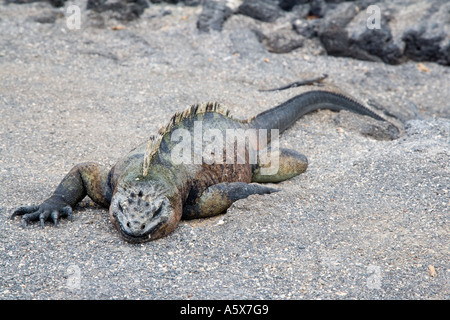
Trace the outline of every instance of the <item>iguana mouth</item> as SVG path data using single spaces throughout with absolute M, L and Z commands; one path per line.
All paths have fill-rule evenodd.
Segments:
M 141 235 L 134 235 L 129 233 L 124 229 L 122 227 L 119 223 L 118 228 L 118 229 L 123 239 L 128 242 L 133 243 L 141 243 L 153 240 L 152 237 L 157 230 L 163 225 L 167 222 L 168 218 L 167 217 L 163 217 L 157 224 L 148 230 L 148 231 Z

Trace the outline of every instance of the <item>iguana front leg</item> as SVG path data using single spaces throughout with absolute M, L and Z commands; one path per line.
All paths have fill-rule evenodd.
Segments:
M 220 183 L 211 186 L 196 199 L 193 204 L 184 205 L 182 219 L 190 219 L 211 217 L 225 212 L 235 201 L 246 198 L 250 195 L 255 194 L 267 194 L 279 191 L 279 189 L 277 189 L 257 184 L 249 184 L 242 182 L 233 182 L 229 183 Z
M 96 203 L 108 208 L 112 195 L 112 191 L 109 182 L 109 171 L 105 166 L 89 162 L 76 165 L 64 178 L 56 189 L 51 197 L 44 201 L 41 205 L 21 207 L 12 213 L 11 220 L 16 216 L 22 216 L 22 225 L 25 226 L 28 222 L 40 220 L 41 226 L 44 227 L 44 222 L 50 218 L 56 226 L 57 222 L 60 217 L 72 217 L 72 208 L 87 195 Z

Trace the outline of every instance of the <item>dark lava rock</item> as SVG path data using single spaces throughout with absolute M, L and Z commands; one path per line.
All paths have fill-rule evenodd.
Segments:
M 366 6 L 374 2 L 367 0 L 341 3 L 332 10 L 328 7 L 325 17 L 318 20 L 317 33 L 321 42 L 329 55 L 344 56 L 373 61 L 381 61 L 391 64 L 397 64 L 403 62 L 408 58 L 418 61 L 433 61 L 446 65 L 450 64 L 450 10 L 450 4 L 439 0 L 431 0 L 419 2 L 411 1 L 401 4 L 393 2 L 375 2 L 380 11 L 379 28 L 368 28 L 367 24 L 370 14 L 365 10 Z M 293 23 L 297 32 L 307 37 L 314 36 L 314 27 L 307 22 L 297 20 Z
M 404 60 L 403 53 L 403 43 L 393 35 L 391 28 L 390 22 L 398 12 L 388 6 L 382 8 L 380 11 L 379 27 L 368 28 L 368 18 L 372 22 L 369 18 L 371 15 L 365 10 L 360 11 L 345 28 L 349 39 L 349 49 L 348 56 L 375 61 L 382 61 L 391 64 L 396 64 L 400 63 Z
M 165 3 L 174 4 L 178 4 L 176 3 L 180 2 L 180 0 L 150 0 L 151 3 L 153 3 L 157 4 L 165 2 Z
M 303 19 L 296 19 L 293 23 L 294 30 L 300 35 L 301 35 L 307 38 L 313 38 L 318 36 L 318 30 L 320 23 L 319 19 L 313 19 L 309 20 Z
M 327 3 L 323 0 L 311 0 L 310 3 L 310 13 L 308 13 L 312 16 L 320 17 L 324 17 L 327 11 Z
M 62 7 L 64 6 L 64 2 L 66 2 L 66 0 L 7 0 L 4 2 L 9 3 L 24 4 L 28 3 L 37 2 L 46 2 L 50 3 L 53 7 Z
M 192 6 L 197 6 L 203 3 L 203 2 L 207 2 L 209 1 L 199 0 L 150 0 L 151 3 L 155 3 L 156 4 L 165 2 L 166 3 L 171 4 L 184 3 L 185 5 Z
M 287 1 L 282 8 L 282 0 L 280 4 L 280 8 L 291 9 L 309 6 L 308 18 L 296 17 L 292 22 L 295 32 L 307 38 L 318 37 L 329 55 L 351 57 L 364 60 L 379 61 L 391 64 L 398 64 L 410 59 L 417 61 L 431 61 L 450 66 L 450 2 L 439 0 L 428 0 L 420 1 L 406 0 L 401 3 L 378 0 L 335 1 L 311 0 L 305 4 L 300 1 Z M 367 27 L 372 14 L 366 10 L 369 5 L 375 5 L 375 9 L 379 10 L 379 26 L 375 28 Z
M 211 30 L 221 31 L 224 23 L 228 17 L 232 15 L 232 10 L 226 5 L 226 1 L 207 1 L 203 6 L 202 11 L 198 19 L 197 24 L 197 28 L 201 31 L 207 32 Z
M 64 6 L 64 2 L 67 0 L 48 0 L 48 1 L 52 6 L 57 7 L 62 7 Z
M 283 28 L 272 32 L 268 32 L 264 33 L 258 30 L 254 30 L 259 40 L 266 48 L 269 52 L 280 53 L 287 53 L 292 51 L 303 46 L 304 40 L 305 38 L 292 30 L 292 28 Z
M 424 21 L 420 21 L 404 33 L 402 39 L 405 43 L 405 48 L 404 52 L 407 57 L 417 61 L 433 61 L 445 65 L 450 65 L 450 3 L 446 3 L 437 8 L 437 2 L 429 9 L 432 13 Z
M 280 8 L 286 11 L 291 11 L 294 6 L 296 6 L 300 4 L 305 4 L 311 1 L 307 0 L 280 0 L 278 5 L 279 5 Z
M 372 30 L 368 29 L 364 31 L 358 39 L 352 40 L 350 42 L 350 47 L 355 51 L 355 47 L 362 51 L 366 52 L 372 57 L 378 57 L 384 62 L 391 64 L 397 64 L 402 62 L 402 52 L 400 48 L 394 44 L 391 32 L 388 26 L 385 26 L 380 29 L 374 29 Z M 358 58 L 358 55 L 355 53 L 350 55 Z
M 104 0 L 88 0 L 86 8 L 99 13 L 106 12 L 110 12 L 112 18 L 123 21 L 131 21 L 139 18 L 146 8 L 148 8 L 148 4 L 146 0 L 118 0 L 114 1 Z
M 352 54 L 349 48 L 350 45 L 347 31 L 344 29 L 358 12 L 358 7 L 352 3 L 345 3 L 337 7 L 337 9 L 333 11 L 320 21 L 320 25 L 318 29 L 318 35 L 321 42 L 328 54 L 339 56 L 348 56 Z
M 190 6 L 196 6 L 201 5 L 203 1 L 201 0 L 185 0 L 183 1 L 185 5 Z
M 261 21 L 266 22 L 272 22 L 276 20 L 281 14 L 280 10 L 278 6 L 278 2 L 274 0 L 260 0 L 256 1 L 252 0 L 244 0 L 242 4 L 238 7 L 238 13 L 242 14 Z

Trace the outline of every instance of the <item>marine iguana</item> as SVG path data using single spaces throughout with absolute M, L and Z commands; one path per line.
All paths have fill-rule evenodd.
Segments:
M 347 110 L 383 121 L 388 120 L 358 102 L 344 95 L 324 90 L 313 90 L 294 97 L 278 106 L 263 112 L 247 120 L 238 120 L 230 116 L 226 108 L 217 103 L 196 104 L 173 116 L 168 124 L 160 129 L 158 134 L 134 149 L 116 163 L 110 170 L 102 165 L 90 162 L 78 164 L 65 176 L 52 195 L 40 205 L 21 207 L 14 211 L 11 217 L 22 216 L 22 225 L 25 227 L 29 221 L 40 221 L 42 228 L 46 220 L 52 220 L 56 226 L 59 218 L 64 217 L 72 218 L 72 209 L 87 195 L 96 203 L 109 209 L 110 219 L 125 241 L 139 243 L 161 238 L 174 230 L 181 219 L 189 219 L 210 217 L 225 212 L 233 202 L 253 194 L 266 194 L 278 191 L 274 188 L 260 184 L 266 182 L 276 183 L 303 173 L 308 165 L 307 157 L 297 152 L 287 149 L 271 150 L 277 156 L 278 170 L 270 174 L 262 171 L 272 164 L 262 161 L 260 156 L 253 164 L 250 160 L 250 149 L 263 150 L 268 147 L 272 137 L 272 129 L 282 132 L 292 125 L 295 121 L 307 113 L 320 109 Z M 193 148 L 189 151 L 187 161 L 179 161 L 174 156 L 175 150 L 181 151 L 179 135 L 174 135 L 183 131 L 195 135 L 195 125 L 202 124 L 200 135 L 209 132 L 224 133 L 231 129 L 254 130 L 261 132 L 267 129 L 267 140 L 265 144 L 260 139 L 251 141 L 244 146 L 244 152 L 240 154 L 234 139 L 227 147 L 231 145 L 231 149 L 221 150 L 213 149 L 210 155 L 217 158 L 191 162 L 189 156 L 196 157 L 195 141 L 187 141 L 184 146 Z

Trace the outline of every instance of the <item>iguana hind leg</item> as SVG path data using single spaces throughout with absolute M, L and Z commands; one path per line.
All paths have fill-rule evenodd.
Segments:
M 95 202 L 100 205 L 107 207 L 111 201 L 112 193 L 109 183 L 109 170 L 105 167 L 95 163 L 89 162 L 76 165 L 64 178 L 54 192 L 52 196 L 39 205 L 19 208 L 12 214 L 11 219 L 17 216 L 22 216 L 22 224 L 26 226 L 27 222 L 40 220 L 41 226 L 44 226 L 44 222 L 50 218 L 56 226 L 59 217 L 72 217 L 72 208 L 87 195 Z
M 252 182 L 265 183 L 277 183 L 289 179 L 306 171 L 308 164 L 307 157 L 294 150 L 281 148 L 277 151 L 272 151 L 268 150 L 270 156 L 267 158 L 271 161 L 267 161 L 263 164 L 260 157 L 259 162 L 253 172 Z
M 184 205 L 182 219 L 190 219 L 211 217 L 223 213 L 237 200 L 246 198 L 250 195 L 255 194 L 267 194 L 278 191 L 280 190 L 266 186 L 257 184 L 249 184 L 242 182 L 232 182 L 230 183 L 220 183 L 211 186 L 196 199 L 192 205 Z

